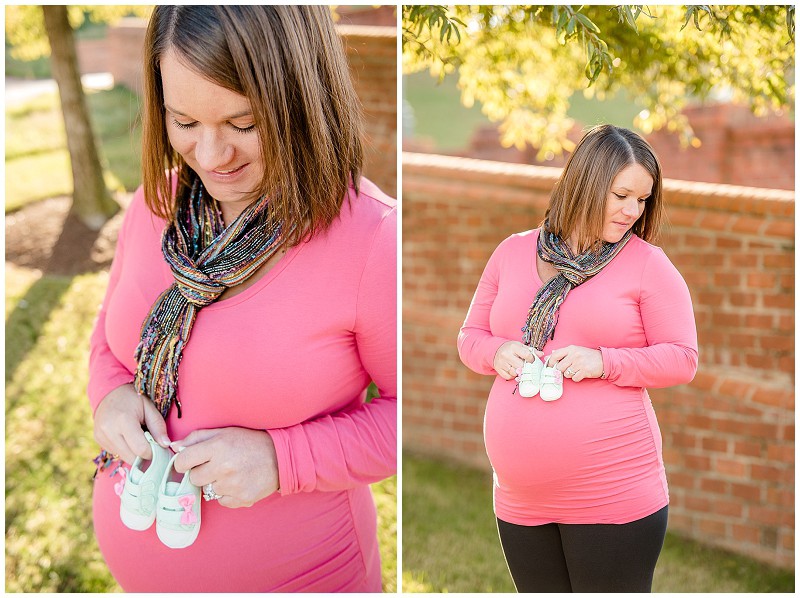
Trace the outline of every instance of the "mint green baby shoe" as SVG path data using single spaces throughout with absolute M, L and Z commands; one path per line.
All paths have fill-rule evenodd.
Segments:
M 144 435 L 151 447 L 153 456 L 145 470 L 141 467 L 147 462 L 137 457 L 132 465 L 129 473 L 127 473 L 121 495 L 120 512 L 121 520 L 128 528 L 139 531 L 147 530 L 155 520 L 159 485 L 170 462 L 171 450 L 157 444 L 149 432 L 145 431 Z

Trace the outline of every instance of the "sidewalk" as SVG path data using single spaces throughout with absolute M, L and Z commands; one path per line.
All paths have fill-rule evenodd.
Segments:
M 23 102 L 42 94 L 56 92 L 57 88 L 56 82 L 50 79 L 31 80 L 5 77 L 5 100 L 6 106 Z M 97 90 L 112 89 L 114 82 L 111 73 L 92 73 L 82 76 L 81 80 L 85 90 Z

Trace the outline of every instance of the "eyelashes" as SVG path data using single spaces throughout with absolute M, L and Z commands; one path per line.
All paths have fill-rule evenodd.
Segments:
M 196 122 L 188 123 L 182 123 L 177 120 L 173 118 L 171 122 L 180 129 L 185 130 L 191 129 L 195 127 L 197 123 Z M 255 124 L 249 126 L 244 128 L 235 126 L 234 124 L 228 123 L 231 128 L 235 131 L 239 133 L 245 134 L 251 132 L 255 130 Z
M 620 195 L 616 193 L 613 193 L 617 198 L 621 200 L 626 199 L 627 196 L 623 195 Z M 639 198 L 638 201 L 640 203 L 644 203 L 650 198 L 648 197 L 644 198 Z

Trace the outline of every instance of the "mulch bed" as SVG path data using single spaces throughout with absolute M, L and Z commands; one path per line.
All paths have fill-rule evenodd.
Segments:
M 36 202 L 6 215 L 5 230 L 5 241 L 6 261 L 25 268 L 39 269 L 45 273 L 70 276 L 86 272 L 95 272 L 109 267 L 113 257 L 116 241 L 123 215 L 122 210 L 106 223 L 100 231 L 93 231 L 69 213 L 72 197 L 57 197 Z M 122 205 L 127 205 L 127 197 L 117 199 Z

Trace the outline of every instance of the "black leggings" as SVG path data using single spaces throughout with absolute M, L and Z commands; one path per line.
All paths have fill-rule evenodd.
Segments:
M 550 524 L 535 526 L 523 526 L 497 520 L 500 538 L 508 567 L 518 592 L 650 592 L 654 569 L 663 544 L 667 526 L 668 510 L 666 506 L 657 512 L 642 519 L 625 524 Z

